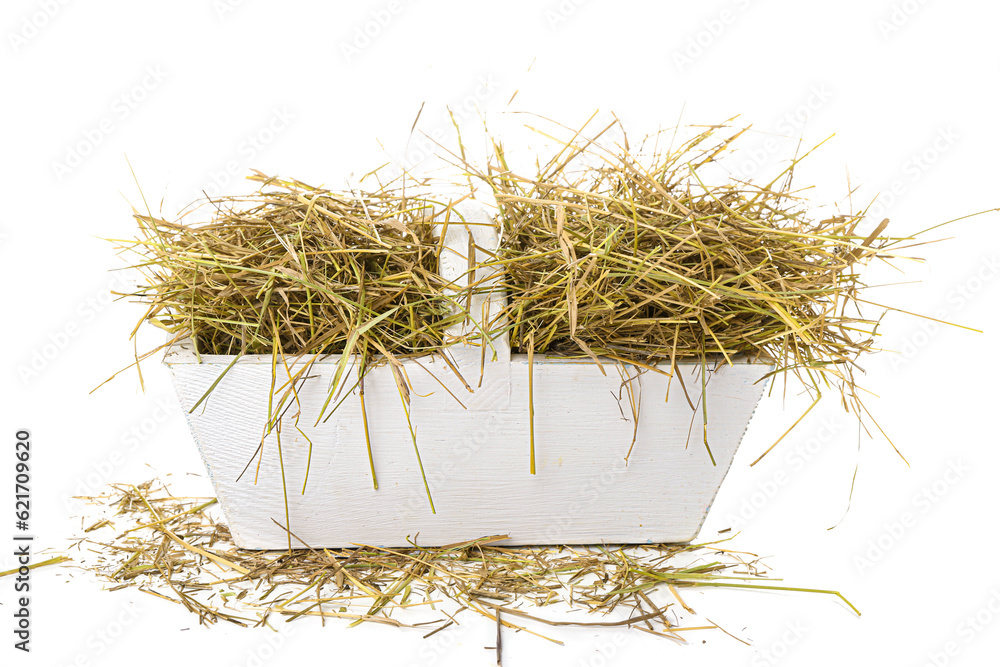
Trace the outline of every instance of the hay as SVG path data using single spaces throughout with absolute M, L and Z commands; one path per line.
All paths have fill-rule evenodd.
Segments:
M 364 403 L 364 377 L 373 366 L 390 363 L 408 421 L 410 392 L 399 358 L 439 353 L 460 338 L 445 339 L 447 329 L 469 317 L 454 297 L 453 287 L 437 274 L 440 245 L 434 238 L 434 222 L 461 218 L 449 207 L 406 193 L 404 181 L 395 181 L 368 192 L 337 193 L 292 180 L 282 180 L 257 173 L 250 179 L 261 183 L 260 192 L 250 196 L 207 199 L 215 214 L 209 223 L 182 224 L 133 210 L 142 235 L 121 248 L 140 257 L 137 267 L 147 280 L 127 297 L 148 305 L 139 325 L 145 320 L 173 336 L 166 345 L 191 337 L 199 354 L 230 355 L 234 358 L 192 409 L 199 407 L 242 355 L 263 354 L 271 356 L 272 384 L 263 436 L 277 430 L 281 452 L 280 421 L 287 405 L 296 404 L 295 428 L 309 440 L 297 424 L 302 413 L 298 390 L 321 355 L 341 354 L 326 400 L 315 420 L 317 424 L 338 408 L 333 399 L 343 391 L 349 363 L 357 369 L 357 379 L 342 401 L 358 387 Z M 434 506 L 412 426 L 413 445 L 432 512 Z M 374 488 L 378 488 L 370 441 L 367 445 Z M 277 368 L 288 371 L 288 382 L 277 387 Z M 313 354 L 292 373 L 296 358 Z M 165 345 L 136 358 L 136 364 Z M 364 178 L 378 179 L 375 171 Z
M 227 527 L 214 519 L 214 498 L 173 497 L 165 484 L 152 481 L 137 485 L 113 485 L 105 495 L 87 498 L 87 515 L 81 518 L 82 536 L 76 540 L 77 564 L 111 582 L 110 591 L 131 587 L 183 606 L 205 624 L 225 621 L 244 626 L 266 625 L 278 618 L 290 621 L 307 617 L 378 623 L 419 629 L 429 635 L 463 621 L 455 617 L 464 610 L 499 621 L 502 625 L 561 642 L 523 625 L 626 626 L 682 642 L 690 631 L 713 628 L 714 624 L 684 625 L 681 620 L 694 614 L 678 590 L 695 587 L 722 587 L 796 591 L 841 595 L 832 591 L 790 588 L 768 583 L 759 560 L 751 554 L 727 549 L 721 544 L 570 547 L 506 547 L 495 544 L 504 536 L 494 536 L 437 548 L 390 549 L 371 546 L 337 550 L 303 548 L 276 553 L 233 548 Z M 549 608 L 543 615 L 533 609 Z
M 214 210 L 211 222 L 172 222 L 135 210 L 141 237 L 123 246 L 137 255 L 147 282 L 129 296 L 149 305 L 143 319 L 171 334 L 194 337 L 199 353 L 227 355 L 272 354 L 277 350 L 287 355 L 351 352 L 411 356 L 438 350 L 444 346 L 444 328 L 463 319 L 437 273 L 438 242 L 434 241 L 432 219 L 445 208 L 429 200 L 407 195 L 399 183 L 381 185 L 373 192 L 335 193 L 296 181 L 271 178 L 257 172 L 249 179 L 262 183 L 258 194 L 210 199 L 181 217 L 189 217 L 208 205 Z
M 606 372 L 601 359 L 676 376 L 692 409 L 702 413 L 703 441 L 710 456 L 706 391 L 710 366 L 743 357 L 776 365 L 774 373 L 798 378 L 814 402 L 794 424 L 798 424 L 831 387 L 847 409 L 879 426 L 863 403 L 856 381 L 861 356 L 874 350 L 884 308 L 863 298 L 862 266 L 873 258 L 891 261 L 916 238 L 884 236 L 888 220 L 861 234 L 865 212 L 817 217 L 792 183 L 799 156 L 769 183 L 762 185 L 721 177 L 718 170 L 745 129 L 720 138 L 721 126 L 711 126 L 678 145 L 660 149 L 660 134 L 631 149 L 626 138 L 610 148 L 598 142 L 618 121 L 587 138 L 580 127 L 549 160 L 525 176 L 511 169 L 503 146 L 496 141 L 483 169 L 469 162 L 464 149 L 454 158 L 472 187 L 475 179 L 494 196 L 503 241 L 491 260 L 468 268 L 490 277 L 500 268 L 509 304 L 494 319 L 458 337 L 447 333 L 472 318 L 463 304 L 474 291 L 497 289 L 480 281 L 458 291 L 437 274 L 442 242 L 434 237 L 434 220 L 451 219 L 457 196 L 444 203 L 406 193 L 405 180 L 379 185 L 373 191 L 339 193 L 254 173 L 262 188 L 256 195 L 208 200 L 215 212 L 210 223 L 183 224 L 136 212 L 142 237 L 124 247 L 139 254 L 147 282 L 130 295 L 149 307 L 142 319 L 171 333 L 173 341 L 192 336 L 200 353 L 234 355 L 233 363 L 245 354 L 271 354 L 273 379 L 277 367 L 293 368 L 285 356 L 342 354 L 317 422 L 328 417 L 357 388 L 366 424 L 363 375 L 375 364 L 390 363 L 408 420 L 410 389 L 398 358 L 440 353 L 454 343 L 488 341 L 507 333 L 513 352 L 591 358 Z M 298 402 L 297 387 L 308 378 L 313 356 L 284 384 L 276 406 L 269 403 L 265 435 L 277 427 L 288 401 Z M 700 396 L 686 388 L 675 364 L 684 359 L 702 363 Z M 345 372 L 356 359 L 357 381 L 346 393 Z M 421 188 L 453 191 L 442 182 L 424 178 Z M 534 423 L 532 411 L 529 472 L 534 472 Z M 420 456 L 412 426 L 410 430 L 418 463 Z M 634 422 L 639 418 L 628 386 Z
M 719 139 L 719 127 L 707 128 L 676 148 L 658 148 L 659 136 L 649 138 L 633 151 L 624 137 L 616 146 L 604 147 L 596 139 L 617 125 L 617 121 L 586 140 L 581 127 L 546 163 L 523 175 L 511 170 L 503 145 L 494 140 L 492 155 L 484 170 L 462 160 L 461 167 L 488 187 L 496 201 L 503 241 L 492 265 L 504 267 L 509 304 L 505 312 L 513 351 L 614 360 L 649 367 L 682 359 L 731 361 L 738 356 L 776 363 L 778 373 L 794 372 L 816 395 L 831 384 L 856 401 L 853 381 L 859 355 L 873 351 L 880 314 L 863 316 L 859 294 L 866 287 L 858 270 L 871 257 L 891 258 L 903 239 L 883 236 L 888 219 L 864 236 L 858 232 L 865 213 L 813 218 L 801 194 L 791 188 L 793 172 L 803 155 L 768 184 L 758 185 L 706 174 L 724 163 L 744 129 Z
M 673 374 L 678 360 L 700 360 L 704 395 L 708 364 L 742 357 L 775 364 L 776 374 L 797 376 L 816 403 L 827 388 L 837 390 L 846 409 L 868 416 L 855 382 L 861 356 L 874 350 L 883 308 L 864 311 L 862 265 L 875 257 L 890 261 L 915 237 L 885 237 L 886 219 L 863 235 L 864 211 L 817 218 L 792 183 L 799 156 L 769 183 L 758 185 L 720 176 L 719 170 L 745 128 L 720 139 L 721 126 L 711 126 L 676 146 L 660 147 L 661 135 L 650 136 L 633 151 L 625 137 L 609 148 L 598 141 L 619 124 L 617 120 L 588 139 L 580 127 L 549 160 L 525 176 L 510 169 L 504 147 L 495 139 L 484 169 L 469 162 L 464 149 L 454 158 L 471 185 L 477 179 L 494 197 L 503 240 L 492 261 L 470 268 L 502 269 L 509 304 L 494 320 L 460 337 L 447 337 L 447 328 L 469 318 L 462 302 L 475 291 L 497 288 L 474 283 L 458 294 L 437 275 L 440 242 L 433 237 L 433 216 L 451 215 L 454 201 L 439 203 L 409 195 L 398 181 L 366 193 L 338 193 L 255 174 L 252 179 L 274 188 L 250 197 L 209 200 L 217 212 L 211 224 L 185 225 L 135 213 L 144 237 L 128 248 L 139 253 L 149 281 L 130 296 L 150 304 L 144 319 L 178 337 L 194 335 L 201 353 L 282 355 L 344 353 L 331 393 L 332 400 L 350 353 L 360 354 L 359 383 L 370 364 L 437 352 L 454 343 L 491 340 L 507 332 L 513 352 L 592 358 L 603 369 L 602 359 Z M 421 187 L 453 192 L 442 180 L 424 179 Z M 680 380 L 692 409 L 700 409 Z M 406 402 L 406 380 L 400 377 L 401 395 Z

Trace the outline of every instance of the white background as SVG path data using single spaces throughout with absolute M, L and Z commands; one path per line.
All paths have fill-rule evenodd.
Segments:
M 5 97 L 0 125 L 0 250 L 3 360 L 0 475 L 13 475 L 13 431 L 27 426 L 34 433 L 34 530 L 40 547 L 63 548 L 80 523 L 70 519 L 67 497 L 108 481 L 138 481 L 169 472 L 200 472 L 201 467 L 163 368 L 147 364 L 145 395 L 131 373 L 89 395 L 90 389 L 132 359 L 128 335 L 139 314 L 134 305 L 108 304 L 107 291 L 120 287 L 108 270 L 121 264 L 104 238 L 131 237 L 130 203 L 141 203 L 126 154 L 151 205 L 170 217 L 201 190 L 247 191 L 241 179 L 252 168 L 336 187 L 388 159 L 420 159 L 421 131 L 454 146 L 444 108 L 451 105 L 471 137 L 481 124 L 473 103 L 501 128 L 512 123 L 501 112 L 526 109 L 577 126 L 596 109 L 616 113 L 637 136 L 676 123 L 734 122 L 755 127 L 745 144 L 746 173 L 760 178 L 782 168 L 800 136 L 806 146 L 837 135 L 802 165 L 798 178 L 817 203 L 844 203 L 849 181 L 856 209 L 872 201 L 893 221 L 888 231 L 904 235 L 955 217 L 1000 205 L 996 168 L 1000 6 L 989 2 L 726 0 L 705 3 L 576 1 L 479 3 L 409 0 L 347 3 L 183 0 L 166 3 L 7 0 L 0 14 L 0 78 Z M 1000 583 L 997 567 L 996 431 L 997 217 L 995 213 L 950 225 L 935 234 L 954 239 L 914 250 L 928 262 L 905 264 L 906 276 L 881 268 L 868 275 L 872 283 L 915 281 L 870 292 L 883 301 L 986 331 L 981 335 L 890 313 L 882 325 L 884 354 L 864 359 L 873 412 L 912 465 L 905 466 L 883 437 L 858 441 L 856 424 L 828 400 L 757 467 L 747 467 L 806 406 L 799 397 L 774 395 L 761 404 L 701 537 L 709 540 L 728 525 L 742 530 L 733 545 L 763 555 L 788 585 L 841 589 L 863 612 L 860 619 L 830 597 L 726 591 L 687 592 L 690 605 L 754 647 L 717 632 L 698 633 L 686 647 L 637 632 L 549 629 L 566 647 L 507 632 L 504 664 L 753 664 L 982 664 L 1000 648 Z M 252 664 L 274 635 L 228 626 L 203 628 L 180 608 L 133 591 L 103 592 L 100 583 L 76 571 L 49 567 L 33 577 L 34 651 L 29 657 L 12 650 L 12 580 L 0 579 L 0 663 L 7 665 Z M 494 626 L 469 614 L 460 630 L 424 641 L 419 633 L 372 625 L 357 628 L 297 622 L 269 664 L 310 662 L 491 665 Z M 11 511 L 0 512 L 0 540 L 13 532 Z M 11 483 L 0 481 L 0 508 L 13 505 Z M 98 638 L 125 620 L 128 629 L 109 644 Z M 852 508 L 844 518 L 853 470 L 860 461 Z M 427 104 L 407 153 L 411 124 L 422 102 Z M 5 546 L 0 570 L 14 564 Z

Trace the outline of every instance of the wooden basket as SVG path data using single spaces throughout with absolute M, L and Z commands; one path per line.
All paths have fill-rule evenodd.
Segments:
M 409 424 L 389 367 L 374 367 L 365 378 L 365 405 L 378 488 L 373 489 L 359 397 L 349 395 L 327 421 L 314 425 L 327 396 L 340 356 L 331 354 L 316 361 L 298 392 L 302 408 L 297 430 L 290 410 L 282 420 L 280 458 L 277 428 L 263 437 L 271 385 L 271 356 L 240 357 L 202 405 L 190 410 L 233 361 L 232 356 L 197 355 L 190 339 L 174 345 L 165 354 L 182 407 L 238 547 L 277 550 L 288 546 L 290 528 L 293 547 L 403 546 L 412 541 L 425 546 L 441 546 L 485 536 L 507 535 L 509 544 L 555 544 L 685 542 L 694 539 L 724 478 L 773 367 L 763 363 L 712 364 L 707 374 L 708 440 L 714 464 L 703 442 L 702 409 L 693 410 L 675 377 L 668 391 L 669 376 L 607 361 L 601 370 L 594 362 L 535 355 L 532 377 L 533 399 L 530 403 L 527 355 L 512 355 L 505 337 L 499 337 L 483 357 L 480 346 L 456 345 L 448 353 L 473 390 L 472 394 L 439 357 L 403 361 L 411 386 Z M 488 212 L 472 202 L 459 209 L 465 222 L 448 224 L 440 272 L 459 287 L 467 284 L 468 248 L 495 249 L 500 241 Z M 502 292 L 474 295 L 470 311 L 479 322 L 497 313 L 505 301 Z M 683 362 L 676 367 L 696 404 L 702 390 L 701 364 Z M 408 425 L 413 427 L 436 512 L 431 510 Z M 536 475 L 529 472 L 529 405 L 533 404 Z M 636 426 L 628 391 L 632 392 L 639 415 Z M 480 274 L 476 277 L 487 285 L 498 277 Z

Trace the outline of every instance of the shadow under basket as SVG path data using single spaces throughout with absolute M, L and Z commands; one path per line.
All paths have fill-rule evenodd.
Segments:
M 701 363 L 678 363 L 674 379 L 660 373 L 606 360 L 602 370 L 592 361 L 534 355 L 530 393 L 527 355 L 511 355 L 505 338 L 498 338 L 483 363 L 479 346 L 455 345 L 446 352 L 473 390 L 472 394 L 438 355 L 403 362 L 411 387 L 408 421 L 390 368 L 384 365 L 371 369 L 365 379 L 365 410 L 378 489 L 374 488 L 359 395 L 345 387 L 340 405 L 325 422 L 315 423 L 328 395 L 341 355 L 299 358 L 293 371 L 315 361 L 298 391 L 301 413 L 296 429 L 293 407 L 263 439 L 272 384 L 270 355 L 245 356 L 236 361 L 201 404 L 191 410 L 234 359 L 230 356 L 197 355 L 190 338 L 169 347 L 165 356 L 178 396 L 236 544 L 245 549 L 280 549 L 294 547 L 406 546 L 440 546 L 506 534 L 508 544 L 568 544 L 689 542 L 696 536 L 721 485 L 774 366 L 766 363 L 709 363 L 705 380 L 708 450 L 704 444 Z M 466 225 L 449 224 L 440 272 L 461 287 L 468 260 L 454 249 L 469 249 L 469 234 L 480 248 L 495 248 L 498 241 L 489 216 L 481 208 L 465 208 Z M 491 314 L 503 307 L 503 294 L 494 293 L 471 305 L 470 312 Z M 431 506 L 411 434 L 411 425 L 435 510 Z M 529 472 L 533 405 L 535 475 Z M 281 366 L 276 385 L 286 379 Z

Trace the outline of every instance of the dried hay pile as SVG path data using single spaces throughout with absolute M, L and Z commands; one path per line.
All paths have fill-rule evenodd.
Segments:
M 905 239 L 882 236 L 889 220 L 881 221 L 869 235 L 857 232 L 865 213 L 815 218 L 791 182 L 799 157 L 770 182 L 762 185 L 707 175 L 735 151 L 734 144 L 746 129 L 720 139 L 718 126 L 709 127 L 678 146 L 659 147 L 660 135 L 649 138 L 632 151 L 624 134 L 614 146 L 601 146 L 599 138 L 618 125 L 617 120 L 588 140 L 581 129 L 533 173 L 520 174 L 510 169 L 504 146 L 494 141 L 492 157 L 484 170 L 461 160 L 466 171 L 488 187 L 496 201 L 503 239 L 494 263 L 504 268 L 509 304 L 505 312 L 512 350 L 614 360 L 647 368 L 681 359 L 730 363 L 737 355 L 775 363 L 778 373 L 794 372 L 814 395 L 833 385 L 857 404 L 854 379 L 858 356 L 872 351 L 882 311 L 867 317 L 862 314 L 862 265 L 875 256 L 889 261 Z
M 495 197 L 502 244 L 489 266 L 503 268 L 509 306 L 488 332 L 508 331 L 513 350 L 608 359 L 645 366 L 681 359 L 746 356 L 777 362 L 780 372 L 793 370 L 817 391 L 827 381 L 850 388 L 858 356 L 872 350 L 879 319 L 861 315 L 861 264 L 875 256 L 889 261 L 905 238 L 883 237 L 886 220 L 865 236 L 857 232 L 865 213 L 814 218 L 791 184 L 798 158 L 768 184 L 709 180 L 701 174 L 725 159 L 743 130 L 721 140 L 713 126 L 677 147 L 658 148 L 659 134 L 632 151 L 625 142 L 608 148 L 597 142 L 610 127 L 585 140 L 580 129 L 534 174 L 514 174 L 499 142 L 485 169 L 462 160 L 461 166 Z M 434 237 L 433 220 L 442 214 L 457 222 L 452 201 L 438 202 L 407 194 L 398 181 L 369 192 L 339 193 L 257 174 L 250 178 L 263 184 L 257 195 L 209 200 L 215 215 L 210 223 L 183 224 L 136 212 L 142 236 L 124 247 L 139 254 L 148 282 L 130 296 L 150 304 L 144 319 L 178 336 L 194 335 L 201 353 L 241 355 L 357 352 L 364 355 L 408 356 L 431 353 L 446 347 L 444 329 L 466 317 L 451 286 L 437 275 L 441 241 Z
M 719 139 L 720 125 L 702 129 L 684 143 L 655 134 L 632 150 L 626 137 L 609 146 L 599 142 L 617 121 L 588 138 L 580 127 L 551 158 L 526 175 L 511 169 L 503 146 L 496 141 L 484 168 L 455 155 L 475 197 L 493 197 L 502 243 L 486 263 L 469 262 L 469 275 L 489 275 L 501 268 L 508 304 L 501 314 L 459 338 L 445 332 L 468 319 L 467 295 L 497 286 L 476 281 L 460 290 L 437 275 L 443 241 L 435 235 L 435 223 L 463 224 L 453 207 L 468 195 L 437 201 L 406 192 L 407 177 L 383 185 L 377 170 L 364 177 L 379 183 L 373 191 L 340 193 L 256 174 L 261 190 L 256 195 L 208 200 L 215 213 L 211 222 L 183 224 L 136 212 L 142 237 L 123 246 L 137 254 L 148 281 L 129 296 L 149 305 L 143 318 L 179 338 L 194 337 L 199 353 L 234 355 L 264 354 L 288 368 L 286 357 L 343 353 L 319 421 L 336 410 L 348 365 L 358 360 L 356 388 L 372 365 L 390 363 L 405 405 L 411 392 L 397 358 L 439 353 L 448 362 L 447 346 L 507 334 L 513 351 L 591 358 L 603 369 L 607 362 L 676 375 L 693 410 L 703 411 L 707 449 L 707 407 L 674 371 L 679 360 L 700 361 L 703 398 L 710 364 L 731 363 L 738 357 L 775 364 L 777 374 L 796 376 L 816 404 L 827 388 L 837 391 L 845 408 L 870 418 L 855 382 L 859 356 L 873 351 L 884 308 L 863 299 L 862 265 L 876 257 L 891 263 L 915 238 L 883 236 L 887 219 L 863 235 L 864 212 L 816 217 L 791 182 L 799 157 L 766 185 L 719 177 L 719 171 L 745 129 Z M 267 433 L 308 374 L 309 361 L 285 384 L 279 406 L 267 415 Z M 420 192 L 434 189 L 435 179 L 423 179 Z
M 147 282 L 131 295 L 149 306 L 144 319 L 175 336 L 195 338 L 199 353 L 220 355 L 334 353 L 417 355 L 442 348 L 444 328 L 465 316 L 454 309 L 444 281 L 437 274 L 438 243 L 434 240 L 432 220 L 441 207 L 426 199 L 410 196 L 394 184 L 380 185 L 374 192 L 336 193 L 297 182 L 266 177 L 258 172 L 250 179 L 261 183 L 260 191 L 252 196 L 209 199 L 214 214 L 210 222 L 172 222 L 136 211 L 141 237 L 123 247 L 137 254 Z

